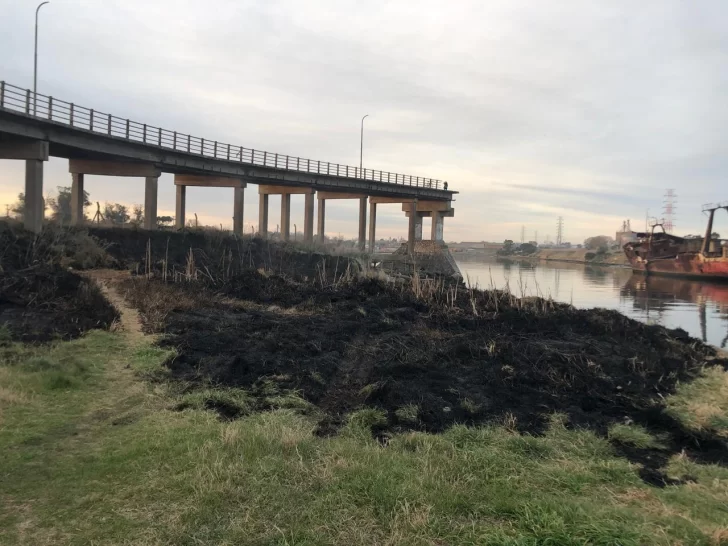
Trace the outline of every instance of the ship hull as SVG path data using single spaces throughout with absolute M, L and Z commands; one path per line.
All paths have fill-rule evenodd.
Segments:
M 649 275 L 661 275 L 701 279 L 724 280 L 728 281 L 728 259 L 720 257 L 716 258 L 705 257 L 698 253 L 688 253 L 669 258 L 661 258 L 649 260 L 633 257 L 629 260 L 634 272 Z

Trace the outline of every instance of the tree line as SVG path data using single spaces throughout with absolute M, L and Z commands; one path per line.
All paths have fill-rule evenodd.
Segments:
M 84 219 L 103 223 L 117 225 L 141 225 L 144 221 L 144 211 L 142 205 L 134 205 L 130 208 L 124 204 L 105 202 L 103 207 L 99 206 L 98 211 L 91 217 L 84 211 Z M 72 219 L 71 204 L 72 194 L 70 186 L 57 186 L 57 196 L 49 196 L 44 199 L 44 211 L 50 211 L 49 220 L 62 224 L 70 224 Z M 18 201 L 12 205 L 9 210 L 18 219 L 22 220 L 25 207 L 25 195 L 21 191 L 18 195 Z M 175 221 L 173 216 L 157 216 L 157 224 L 161 226 L 170 225 Z M 88 192 L 84 190 L 83 203 L 84 209 L 91 206 L 90 196 Z

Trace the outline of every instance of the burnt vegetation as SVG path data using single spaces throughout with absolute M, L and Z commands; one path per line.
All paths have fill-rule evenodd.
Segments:
M 529 434 L 542 434 L 556 413 L 571 427 L 589 428 L 605 438 L 614 425 L 638 425 L 661 439 L 658 445 L 633 445 L 611 437 L 619 453 L 643 464 L 642 478 L 657 485 L 669 482 L 661 471 L 670 456 L 683 451 L 696 461 L 726 463 L 728 452 L 723 441 L 711 432 L 689 430 L 665 411 L 664 398 L 698 375 L 706 365 L 726 366 L 713 349 L 677 330 L 639 323 L 611 310 L 581 310 L 540 298 L 517 298 L 508 292 L 475 290 L 437 279 L 390 280 L 365 274 L 355 260 L 326 256 L 292 246 L 275 245 L 263 240 L 197 232 L 170 233 L 99 229 L 82 235 L 86 243 L 64 243 L 54 250 L 61 261 L 129 269 L 135 274 L 119 286 L 129 303 L 140 311 L 146 330 L 160 334 L 159 343 L 177 353 L 165 364 L 183 392 L 204 398 L 200 403 L 230 420 L 250 412 L 285 406 L 317 416 L 320 435 L 335 434 L 353 412 L 367 407 L 383 417 L 372 420 L 372 432 L 385 442 L 392 432 L 411 430 L 439 432 L 456 423 L 475 425 L 494 423 Z M 59 265 L 52 269 L 34 265 L 32 286 L 21 270 L 28 267 L 27 248 L 1 234 L 14 248 L 3 253 L 2 317 L 8 317 L 8 309 L 31 309 L 35 303 L 17 297 L 23 294 L 39 294 L 71 273 Z M 246 396 L 229 398 L 218 394 L 239 388 Z M 70 300 L 78 299 L 76 289 L 67 291 Z M 34 246 L 34 254 L 43 256 L 43 247 Z M 18 263 L 11 272 L 5 264 Z

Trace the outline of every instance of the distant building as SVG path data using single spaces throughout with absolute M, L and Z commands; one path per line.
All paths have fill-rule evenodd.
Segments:
M 617 231 L 615 237 L 616 242 L 620 248 L 621 247 L 630 242 L 637 242 L 637 237 L 634 231 Z

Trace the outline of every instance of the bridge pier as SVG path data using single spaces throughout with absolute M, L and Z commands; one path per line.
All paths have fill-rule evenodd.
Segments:
M 332 199 L 359 199 L 359 215 L 358 238 L 358 246 L 360 250 L 364 250 L 366 241 L 367 203 L 367 196 L 358 193 L 344 192 L 319 191 L 317 196 L 319 203 L 318 231 L 321 242 L 324 242 L 323 234 L 325 230 L 325 201 Z
M 367 196 L 360 197 L 359 210 L 359 225 L 358 242 L 359 250 L 363 252 L 365 250 L 366 238 L 366 232 L 367 200 Z
M 374 253 L 375 240 L 376 224 L 376 220 L 377 202 L 370 202 L 369 228 L 369 252 L 370 254 Z
M 158 177 L 145 177 L 145 191 L 144 214 L 144 228 L 148 230 L 155 230 L 157 227 L 157 212 L 158 190 Z
M 314 193 L 307 193 L 305 196 L 304 230 L 304 242 L 309 244 L 313 242 L 313 228 L 314 206 Z
M 176 211 L 175 224 L 177 228 L 183 228 L 185 224 L 186 190 L 186 186 L 207 187 L 228 187 L 233 188 L 234 193 L 233 198 L 233 232 L 239 235 L 243 235 L 244 190 L 247 185 L 243 180 L 237 178 L 214 176 L 196 175 L 176 174 L 174 181 L 177 189 L 176 196 Z
M 261 184 L 259 187 L 259 230 L 262 235 L 267 233 L 268 213 L 268 195 L 281 195 L 281 238 L 286 241 L 290 239 L 290 211 L 291 195 L 301 194 L 305 196 L 306 215 L 304 225 L 304 240 L 307 236 L 307 229 L 312 229 L 312 214 L 314 189 L 310 187 L 300 187 L 273 185 L 265 185 Z
M 421 240 L 422 222 L 422 217 L 416 212 L 412 212 L 409 217 L 408 236 L 408 250 L 409 254 L 414 254 L 415 244 L 416 239 L 417 241 L 417 233 L 418 221 L 419 223 L 419 235 Z M 417 200 L 415 199 L 413 202 L 413 207 L 416 209 Z
M 321 199 L 320 195 L 321 191 L 319 194 L 317 212 L 318 215 L 317 220 L 317 238 L 320 243 L 325 243 L 325 199 Z
M 25 177 L 25 203 L 23 213 L 23 224 L 25 228 L 38 234 L 42 229 L 44 214 L 43 185 L 43 163 L 49 159 L 49 145 L 48 141 L 36 140 L 18 139 L 7 141 L 0 141 L 0 159 L 26 160 Z
M 182 185 L 176 185 L 175 215 L 175 225 L 176 229 L 182 229 L 185 227 L 186 219 L 185 217 L 186 213 L 186 186 Z
M 40 233 L 42 229 L 44 216 L 43 181 L 43 160 L 29 159 L 26 162 L 25 185 L 25 196 L 23 218 L 24 227 L 29 230 L 35 233 Z
M 83 187 L 85 174 L 108 176 L 131 177 L 145 177 L 144 228 L 152 230 L 157 228 L 157 199 L 158 181 L 161 171 L 151 163 L 139 163 L 92 160 L 69 159 L 69 171 L 72 175 L 72 195 L 75 195 L 72 200 L 77 206 L 76 212 L 72 216 L 72 222 L 82 223 L 83 219 Z M 74 186 L 78 192 L 73 194 Z
M 81 226 L 84 222 L 84 173 L 72 173 L 71 198 L 71 225 L 76 226 Z
M 443 241 L 444 223 L 444 217 L 442 213 L 438 211 L 433 211 L 432 214 L 431 240 L 436 241 Z
M 287 241 L 290 239 L 290 211 L 291 195 L 288 193 L 281 195 L 281 236 L 282 240 Z
M 245 182 L 239 185 L 234 187 L 234 194 L 233 199 L 234 203 L 233 226 L 233 230 L 235 234 L 240 236 L 244 235 L 244 190 L 246 186 Z
M 266 238 L 268 230 L 268 222 L 269 200 L 269 194 L 259 194 L 259 224 L 258 233 L 260 237 Z

